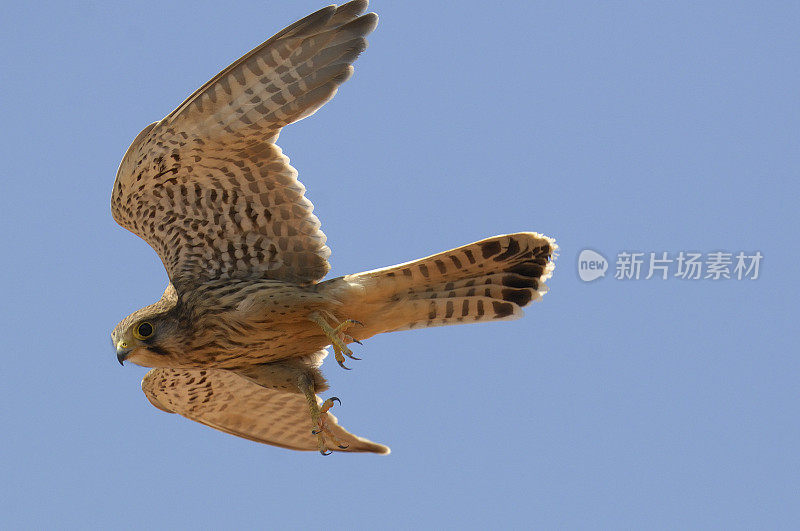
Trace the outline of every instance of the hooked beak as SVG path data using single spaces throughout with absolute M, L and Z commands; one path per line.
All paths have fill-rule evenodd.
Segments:
M 121 366 L 125 364 L 123 363 L 133 349 L 125 348 L 123 343 L 117 345 L 116 350 L 117 354 L 117 358 Z

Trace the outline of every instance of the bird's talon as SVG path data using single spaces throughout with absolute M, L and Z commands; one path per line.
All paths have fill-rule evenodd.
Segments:
M 341 367 L 347 370 L 351 370 L 349 368 L 344 365 L 345 359 L 343 355 L 339 352 L 335 352 L 335 357 L 336 361 L 340 366 Z
M 341 406 L 341 401 L 337 396 L 332 396 L 327 399 L 321 404 L 317 418 L 317 426 L 312 430 L 312 434 L 317 436 L 319 452 L 325 455 L 329 455 L 330 449 L 326 441 L 336 445 L 341 450 L 346 450 L 349 446 L 338 438 L 326 424 L 327 413 L 336 402 Z
M 333 348 L 336 360 L 339 365 L 346 370 L 352 370 L 344 365 L 345 357 L 356 360 L 360 360 L 360 358 L 354 356 L 351 350 L 347 347 L 347 343 L 354 342 L 361 344 L 361 342 L 344 333 L 347 328 L 354 324 L 364 326 L 362 322 L 352 319 L 346 319 L 334 327 L 331 327 L 327 320 L 318 312 L 314 312 L 308 318 L 317 324 L 322 330 L 325 336 L 330 340 L 330 344 Z M 329 315 L 329 319 L 334 318 Z
M 345 344 L 353 343 L 357 343 L 361 343 L 351 336 L 346 334 L 342 334 L 342 339 Z

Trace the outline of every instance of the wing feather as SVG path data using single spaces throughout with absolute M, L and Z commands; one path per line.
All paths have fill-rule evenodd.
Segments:
M 362 14 L 368 2 L 359 0 L 342 5 L 323 8 L 286 28 L 216 75 L 162 120 L 143 129 L 123 157 L 112 192 L 112 214 L 119 224 L 140 236 L 156 250 L 178 292 L 206 280 L 239 277 L 269 278 L 302 283 L 316 282 L 328 273 L 330 251 L 296 171 L 274 143 L 282 127 L 315 113 L 352 74 L 354 62 L 367 45 L 365 37 L 377 26 L 375 13 Z
M 317 450 L 317 439 L 311 432 L 312 426 L 307 404 L 302 394 L 261 387 L 247 379 L 229 371 L 215 369 L 159 369 L 148 371 L 142 382 L 142 388 L 146 396 L 155 407 L 170 413 L 177 413 L 190 419 L 226 433 L 257 442 L 295 450 Z M 328 413 L 327 423 L 337 438 L 349 445 L 347 449 L 340 449 L 331 444 L 333 451 L 389 453 L 389 448 L 350 433 L 338 424 L 336 417 Z M 323 402 L 317 397 L 318 404 Z

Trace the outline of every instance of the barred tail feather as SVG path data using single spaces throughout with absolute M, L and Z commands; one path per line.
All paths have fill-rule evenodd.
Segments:
M 363 339 L 379 333 L 435 326 L 479 322 L 516 319 L 522 316 L 522 307 L 541 298 L 549 290 L 544 282 L 552 275 L 554 254 L 557 248 L 554 240 L 537 233 L 518 233 L 493 237 L 414 261 L 335 279 L 330 287 L 340 294 L 343 307 L 336 310 L 344 316 L 363 322 L 364 327 L 354 327 L 349 332 L 357 339 Z

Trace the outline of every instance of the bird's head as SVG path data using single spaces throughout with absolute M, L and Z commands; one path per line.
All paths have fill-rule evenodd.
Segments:
M 178 321 L 175 309 L 175 302 L 172 298 L 165 300 L 167 292 L 157 303 L 138 310 L 125 318 L 116 326 L 111 335 L 112 343 L 116 350 L 117 358 L 121 365 L 125 361 L 130 361 L 138 365 L 149 367 L 165 367 L 173 365 L 178 345 Z

